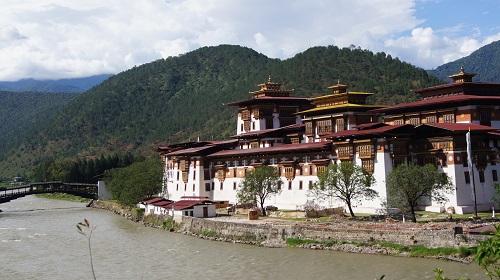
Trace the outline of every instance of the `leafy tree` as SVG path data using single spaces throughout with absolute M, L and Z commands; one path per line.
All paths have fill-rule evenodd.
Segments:
M 343 201 L 348 207 L 351 216 L 355 217 L 352 207 L 353 203 L 364 198 L 365 199 L 373 199 L 378 196 L 377 192 L 370 187 L 375 183 L 375 178 L 361 167 L 351 162 L 342 162 L 339 164 L 330 165 L 326 171 L 318 174 L 319 181 L 314 184 L 313 185 L 308 195 L 312 196 L 321 201 L 329 199 L 337 199 Z
M 259 203 L 262 210 L 262 214 L 266 216 L 266 211 L 264 207 L 265 200 L 271 195 L 278 194 L 281 192 L 281 184 L 282 182 L 276 169 L 270 166 L 264 165 L 251 170 L 246 173 L 237 190 L 237 200 L 245 203 L 250 201 Z
M 496 183 L 493 185 L 495 192 L 495 193 L 493 197 L 492 196 L 493 201 L 494 201 L 498 204 L 500 204 L 500 183 Z
M 397 166 L 387 177 L 386 183 L 389 205 L 399 208 L 404 211 L 409 211 L 412 215 L 412 221 L 416 222 L 415 210 L 419 202 L 423 199 L 431 199 L 437 202 L 442 202 L 447 201 L 445 194 L 452 190 L 452 186 L 450 178 L 445 174 L 440 172 L 438 168 L 431 164 L 427 164 L 422 166 L 412 163 L 407 164 L 405 163 Z
M 474 259 L 480 266 L 486 270 L 488 275 L 490 279 L 500 279 L 500 225 L 495 225 L 496 232 L 495 235 L 485 241 L 479 241 L 480 244 L 477 248 L 476 254 Z
M 162 184 L 163 164 L 159 156 L 160 155 L 154 155 L 141 162 L 136 162 L 127 167 L 114 169 L 110 171 L 107 177 L 108 185 L 113 197 L 123 204 L 128 205 L 134 205 L 142 199 L 156 194 L 161 191 Z

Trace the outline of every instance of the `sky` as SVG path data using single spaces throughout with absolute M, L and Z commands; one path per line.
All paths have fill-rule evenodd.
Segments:
M 0 81 L 14 81 L 27 78 L 48 79 L 75 78 L 107 73 L 114 74 L 148 62 L 181 54 L 206 46 L 228 44 L 248 47 L 271 58 L 287 59 L 311 47 L 333 45 L 341 48 L 353 45 L 374 52 L 384 52 L 423 69 L 433 69 L 443 64 L 468 55 L 479 48 L 500 39 L 500 0 L 223 0 L 5 0 L 0 1 Z

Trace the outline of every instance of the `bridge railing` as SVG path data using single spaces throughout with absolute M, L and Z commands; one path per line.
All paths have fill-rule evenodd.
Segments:
M 65 193 L 88 196 L 97 195 L 98 189 L 97 184 L 75 183 L 66 183 L 58 181 L 54 181 L 52 182 L 37 182 L 15 187 L 7 188 L 0 189 L 0 198 L 18 197 L 31 194 L 44 193 L 49 193 L 58 192 Z

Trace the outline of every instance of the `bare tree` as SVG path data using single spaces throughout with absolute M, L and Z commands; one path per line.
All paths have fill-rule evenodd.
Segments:
M 91 244 L 91 239 L 94 229 L 95 231 L 96 226 L 91 226 L 87 219 L 84 219 L 83 223 L 81 222 L 77 224 L 77 228 L 79 233 L 87 237 L 88 241 L 88 245 L 90 258 L 90 263 L 93 276 L 94 280 L 96 279 L 93 263 L 92 251 Z

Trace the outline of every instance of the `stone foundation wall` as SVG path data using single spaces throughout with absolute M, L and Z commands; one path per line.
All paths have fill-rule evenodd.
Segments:
M 322 242 L 330 241 L 345 242 L 388 242 L 407 246 L 420 245 L 430 248 L 443 247 L 450 247 L 457 248 L 461 246 L 469 247 L 478 245 L 477 240 L 485 240 L 488 236 L 480 236 L 465 234 L 455 234 L 454 230 L 445 229 L 435 230 L 418 230 L 371 228 L 372 229 L 358 228 L 353 229 L 343 228 L 335 228 L 335 226 L 317 226 L 289 225 L 266 223 L 255 224 L 213 220 L 188 217 L 183 217 L 183 224 L 181 227 L 181 231 L 197 235 L 208 235 L 237 241 L 250 242 L 269 247 L 281 247 L 286 246 L 286 240 L 289 238 L 309 239 Z

